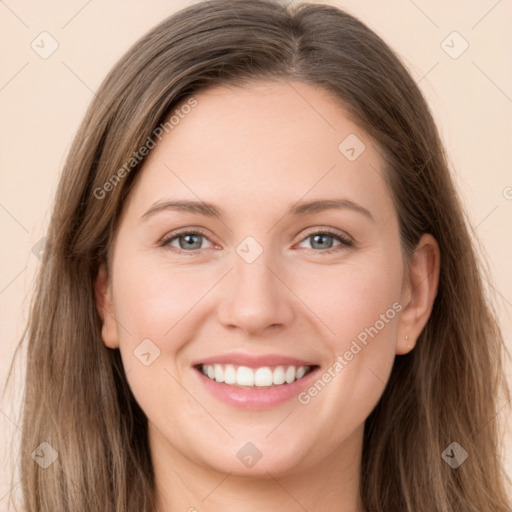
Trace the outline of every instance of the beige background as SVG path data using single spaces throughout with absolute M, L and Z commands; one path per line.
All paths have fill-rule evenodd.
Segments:
M 1 152 L 0 223 L 2 231 L 2 247 L 0 265 L 0 392 L 4 387 L 7 370 L 27 316 L 28 296 L 39 261 L 31 249 L 43 236 L 60 170 L 79 122 L 102 79 L 125 50 L 141 35 L 165 17 L 191 2 L 178 0 L 116 1 L 83 0 L 38 2 L 7 0 L 0 2 L 1 69 L 0 74 L 0 136 Z M 511 146 L 512 140 L 512 73 L 510 68 L 512 0 L 451 0 L 332 1 L 327 1 L 359 17 L 378 33 L 402 56 L 430 103 L 449 153 L 458 186 L 471 218 L 475 233 L 483 243 L 494 278 L 502 327 L 510 350 L 512 346 L 512 272 L 510 268 L 512 204 Z M 0 511 L 6 511 L 10 477 L 8 447 L 12 436 L 20 432 L 17 395 L 22 389 L 22 365 L 17 365 L 14 389 L 0 404 L 1 467 L 0 486 Z M 41 47 L 39 33 L 46 31 L 58 42 L 58 49 L 45 60 L 31 48 L 32 40 Z M 510 436 L 505 443 L 503 454 L 508 470 L 512 475 L 512 441 Z M 510 404 L 501 403 L 496 417 L 502 422 L 511 421 Z M 464 40 L 470 45 L 458 58 L 451 58 L 463 48 Z M 50 49 L 50 40 L 46 39 L 45 49 Z M 451 35 L 456 30 L 462 37 Z

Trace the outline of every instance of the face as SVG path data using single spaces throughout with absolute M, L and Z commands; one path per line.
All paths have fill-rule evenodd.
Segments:
M 370 137 L 350 120 L 334 99 L 321 89 L 300 83 L 262 83 L 242 88 L 214 88 L 195 97 L 197 103 L 151 151 L 129 197 L 115 237 L 109 283 L 103 266 L 96 283 L 106 345 L 120 350 L 129 385 L 149 421 L 149 433 L 154 457 L 181 458 L 207 468 L 244 475 L 284 474 L 315 467 L 340 454 L 358 455 L 364 422 L 382 394 L 395 357 L 410 350 L 423 325 L 412 290 L 412 280 L 426 265 L 420 261 L 412 272 L 402 259 L 397 216 L 384 176 L 383 162 Z

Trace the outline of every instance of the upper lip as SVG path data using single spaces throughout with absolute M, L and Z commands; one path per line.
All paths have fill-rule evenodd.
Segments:
M 237 366 L 244 366 L 254 368 L 269 366 L 316 366 L 314 363 L 283 355 L 276 354 L 254 355 L 239 353 L 228 353 L 226 354 L 221 354 L 205 358 L 192 363 L 192 366 L 222 364 L 231 364 Z

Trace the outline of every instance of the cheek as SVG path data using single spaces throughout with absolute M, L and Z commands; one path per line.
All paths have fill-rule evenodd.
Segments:
M 153 264 L 134 257 L 133 262 L 125 261 L 116 269 L 117 277 L 114 300 L 117 318 L 135 338 L 148 337 L 160 340 L 169 338 L 169 333 L 174 327 L 191 310 L 208 288 L 207 283 L 197 274 L 178 267 L 174 268 L 159 264 Z
M 346 266 L 332 267 L 322 277 L 319 269 L 309 277 L 315 283 L 321 282 L 322 286 L 303 285 L 301 291 L 303 299 L 322 321 L 316 325 L 322 325 L 324 349 L 331 357 L 331 363 L 322 373 L 316 382 L 298 401 L 311 409 L 311 414 L 328 423 L 334 420 L 340 427 L 344 425 L 349 430 L 354 424 L 365 419 L 380 398 L 389 377 L 395 357 L 395 349 L 398 320 L 403 306 L 399 301 L 402 282 L 402 269 L 399 251 L 395 254 L 377 251 L 363 260 Z
M 158 423 L 165 411 L 173 411 L 178 405 L 191 416 L 198 413 L 192 404 L 188 404 L 186 395 L 175 379 L 179 380 L 180 374 L 176 364 L 176 358 L 181 348 L 194 337 L 192 321 L 194 306 L 206 291 L 190 285 L 190 274 L 178 269 L 164 268 L 135 257 L 118 262 L 115 269 L 114 300 L 116 317 L 120 343 L 120 351 L 128 383 L 136 400 L 148 418 Z
M 194 336 L 193 314 L 197 303 L 208 287 L 191 286 L 189 273 L 179 269 L 163 268 L 134 257 L 133 259 L 119 259 L 115 268 L 114 281 L 114 301 L 121 356 L 129 385 L 136 399 L 147 415 L 153 418 L 163 406 L 167 410 L 172 410 L 181 393 L 179 387 L 172 377 L 179 378 L 179 370 L 176 366 L 178 353 Z
M 400 300 L 402 267 L 399 260 L 383 252 L 376 252 L 349 263 L 310 270 L 302 275 L 308 275 L 307 280 L 297 275 L 295 287 L 296 292 L 318 317 L 316 324 L 321 325 L 325 336 L 335 353 L 342 353 L 350 348 L 351 341 L 357 338 L 363 343 L 368 340 L 379 337 L 381 346 L 394 340 L 394 333 L 399 311 L 402 306 L 397 302 Z
M 395 335 L 398 313 L 401 308 L 399 301 L 399 287 L 385 279 L 371 279 L 360 276 L 359 279 L 345 280 L 345 289 L 331 312 L 333 329 L 336 333 L 335 349 L 338 355 L 350 350 L 355 344 L 370 350 L 364 350 L 364 357 L 372 357 L 394 348 Z M 352 351 L 357 353 L 357 347 Z M 373 339 L 377 343 L 370 343 Z

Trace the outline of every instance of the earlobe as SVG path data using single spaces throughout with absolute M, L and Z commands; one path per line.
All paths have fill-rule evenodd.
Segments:
M 102 262 L 99 267 L 97 275 L 94 281 L 95 304 L 102 323 L 102 338 L 106 346 L 110 348 L 119 348 L 118 333 L 115 318 L 115 313 L 113 305 L 111 289 L 108 277 L 108 273 L 105 262 Z
M 400 355 L 405 354 L 413 349 L 418 338 L 427 323 L 431 313 L 438 287 L 440 267 L 440 251 L 437 242 L 431 234 L 423 234 L 410 260 L 406 274 L 406 281 L 402 295 L 402 303 L 404 307 L 400 318 L 396 346 L 396 353 Z

